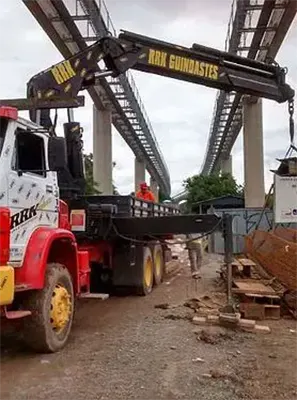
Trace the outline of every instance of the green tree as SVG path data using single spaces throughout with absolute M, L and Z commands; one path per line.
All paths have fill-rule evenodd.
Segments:
M 98 183 L 94 181 L 93 172 L 93 155 L 94 154 L 90 153 L 88 154 L 84 154 L 85 175 L 86 187 L 86 193 L 87 195 L 91 195 L 100 194 L 101 193 L 99 189 L 98 190 L 99 185 Z
M 85 172 L 86 188 L 86 194 L 89 195 L 101 194 L 102 193 L 99 189 L 100 184 L 94 181 L 93 172 L 93 155 L 94 154 L 90 153 L 84 155 Z M 115 185 L 113 183 L 113 194 L 118 195 L 119 195 L 119 193 Z M 113 162 L 112 166 L 113 168 L 117 165 L 115 164 L 117 163 Z
M 184 186 L 188 193 L 187 198 L 187 202 L 189 207 L 198 202 L 210 199 L 227 195 L 233 195 L 242 196 L 243 192 L 243 188 L 237 184 L 235 179 L 233 178 L 231 174 L 215 174 L 207 176 L 199 175 L 195 175 L 185 180 Z
M 171 200 L 171 197 L 167 196 L 166 196 L 161 192 L 163 191 L 159 191 L 159 202 L 161 203 L 166 200 Z

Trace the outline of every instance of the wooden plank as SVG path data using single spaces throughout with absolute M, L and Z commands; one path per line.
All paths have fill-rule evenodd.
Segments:
M 252 272 L 251 270 L 252 266 L 249 265 L 249 266 L 244 265 L 243 268 L 243 275 L 247 277 L 251 277 Z
M 232 270 L 232 276 L 234 276 L 238 275 L 239 272 L 238 267 L 237 265 L 231 264 Z
M 271 319 L 276 320 L 280 319 L 280 306 L 278 305 L 272 305 L 253 303 L 240 303 L 240 310 L 242 314 L 243 314 L 245 319 L 262 320 L 267 319 Z
M 280 298 L 281 297 L 277 295 L 273 295 L 269 294 L 270 295 L 265 294 L 265 295 L 253 293 L 246 293 L 247 298 L 248 297 L 261 298 L 266 297 L 266 298 L 279 300 Z
M 262 283 L 260 281 L 248 280 L 238 280 L 234 279 L 233 282 L 235 284 L 236 288 L 231 289 L 235 293 L 244 293 L 263 294 L 261 295 L 268 294 L 275 294 L 275 293 L 274 289 L 270 286 L 266 286 Z
M 242 294 L 246 295 L 250 292 L 248 290 L 244 290 L 236 288 L 232 288 L 231 290 L 233 294 Z M 263 291 L 260 291 L 255 294 L 260 294 L 265 296 L 266 295 L 271 293 L 272 292 L 263 293 Z M 253 292 L 255 292 L 254 289 Z
M 247 259 L 241 258 L 243 259 L 238 259 L 239 263 L 240 263 L 244 266 L 256 266 L 256 263 L 249 259 Z
M 278 305 L 265 305 L 265 319 L 269 319 L 278 320 L 280 319 L 280 306 Z
M 243 314 L 245 319 L 251 319 L 260 320 L 264 320 L 265 318 L 265 308 L 264 304 L 252 303 L 240 303 L 240 310 Z
M 239 288 L 250 288 L 254 287 L 258 289 L 259 291 L 261 287 L 264 291 L 264 289 L 268 289 L 275 293 L 274 289 L 270 286 L 269 285 L 265 285 L 262 280 L 258 279 L 234 279 L 233 281 L 235 285 Z

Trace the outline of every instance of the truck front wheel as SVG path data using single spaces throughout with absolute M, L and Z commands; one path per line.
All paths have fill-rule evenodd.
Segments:
M 74 307 L 74 294 L 72 280 L 68 270 L 61 264 L 52 263 L 47 265 L 44 289 L 30 292 L 26 300 L 26 309 L 32 310 L 32 315 L 26 319 L 24 337 L 28 345 L 36 351 L 47 353 L 52 353 L 60 350 L 66 343 L 70 333 L 73 321 Z

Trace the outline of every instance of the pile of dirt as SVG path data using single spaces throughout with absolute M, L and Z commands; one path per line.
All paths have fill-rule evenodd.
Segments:
M 194 332 L 198 341 L 202 341 L 208 344 L 210 344 L 215 345 L 223 342 L 227 340 L 234 340 L 235 336 L 235 332 L 231 330 L 225 329 L 224 327 L 218 326 L 209 326 L 200 330 L 195 330 Z

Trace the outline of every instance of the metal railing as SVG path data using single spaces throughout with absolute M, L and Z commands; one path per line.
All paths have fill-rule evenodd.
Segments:
M 284 1 L 280 0 L 274 3 L 262 0 L 233 0 L 231 7 L 231 15 L 230 15 L 225 43 L 225 51 L 235 54 L 248 57 L 262 62 L 271 61 L 269 58 L 274 58 L 282 41 L 276 38 L 276 33 L 281 24 L 283 27 L 283 31 L 288 30 L 290 23 L 285 24 L 282 20 L 283 15 L 291 13 L 291 19 L 295 17 L 296 11 L 290 11 L 289 8 L 295 0 Z M 242 96 L 238 94 L 233 95 L 231 100 L 225 92 L 218 92 L 215 103 L 208 141 L 207 148 L 201 170 L 201 174 L 210 174 L 218 170 L 221 159 L 229 155 L 241 129 L 242 125 Z
M 157 140 L 146 110 L 142 101 L 132 73 L 128 70 L 124 75 L 117 78 L 110 78 L 106 81 L 113 84 L 111 86 L 113 92 L 120 93 L 121 87 L 126 92 L 133 96 L 133 101 L 129 103 L 129 99 L 122 98 L 119 102 L 127 107 L 129 106 L 133 108 L 133 103 L 137 102 L 136 109 L 138 110 L 133 110 L 136 115 L 134 118 L 139 120 L 139 126 L 143 131 L 141 137 L 141 142 L 145 143 L 144 148 L 146 155 L 150 160 L 162 178 L 164 182 L 158 182 L 166 194 L 170 196 L 170 174 L 163 155 Z M 117 36 L 117 31 L 111 19 L 108 9 L 104 0 L 93 0 L 88 3 L 90 4 L 94 3 L 94 12 L 96 6 L 108 32 L 113 36 Z M 92 24 L 91 20 L 87 20 L 87 36 L 95 39 L 99 33 L 106 36 L 106 32 L 99 32 Z M 82 12 L 86 15 L 88 15 L 88 11 L 84 5 L 84 1 L 76 0 L 76 15 L 78 15 Z M 127 116 L 131 119 L 131 111 L 124 111 Z M 89 32 L 92 31 L 93 35 Z

